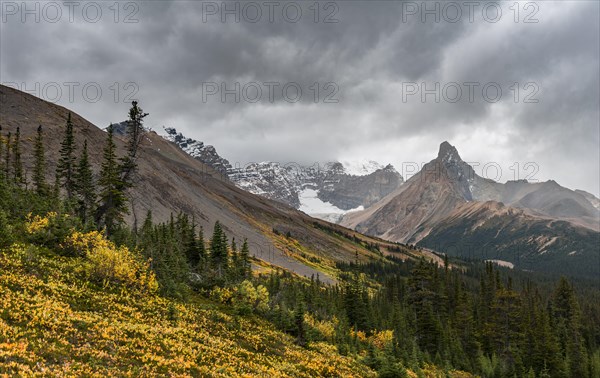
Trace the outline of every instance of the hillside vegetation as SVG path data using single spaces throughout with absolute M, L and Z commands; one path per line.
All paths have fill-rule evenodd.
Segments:
M 498 268 L 489 263 L 454 260 L 426 251 L 430 258 L 418 247 L 395 244 L 315 220 L 301 230 L 326 237 L 331 250 L 317 252 L 299 241 L 299 228 L 285 228 L 280 224 L 255 224 L 287 253 L 297 253 L 296 262 L 328 271 L 335 284 L 324 284 L 317 272 L 308 278 L 251 256 L 248 240 L 238 240 L 217 220 L 210 236 L 183 210 L 164 221 L 155 221 L 150 210 L 142 221 L 126 223 L 131 191 L 136 185 L 137 164 L 146 156 L 137 154 L 139 141 L 144 141 L 143 112 L 133 102 L 123 154 L 117 151 L 112 128 L 107 129 L 100 168 L 91 166 L 86 144 L 76 146 L 71 116 L 67 116 L 54 181 L 46 181 L 44 128 L 39 127 L 31 149 L 22 149 L 20 128 L 0 136 L 0 375 L 188 376 L 393 377 L 468 377 L 472 374 L 493 378 L 531 377 L 588 378 L 600 376 L 600 291 L 588 281 L 576 281 Z M 29 175 L 22 162 L 25 155 L 33 156 L 33 169 Z
M 368 377 L 376 374 L 353 358 L 340 356 L 335 347 L 325 343 L 315 343 L 306 348 L 296 345 L 293 337 L 276 330 L 274 326 L 256 316 L 236 315 L 232 309 L 195 296 L 186 303 L 163 297 L 152 291 L 91 281 L 88 272 L 91 263 L 88 259 L 57 256 L 54 252 L 31 244 L 15 244 L 0 251 L 0 374 L 14 375 L 73 376 L 206 376 L 225 377 L 248 376 L 306 377 L 325 376 Z

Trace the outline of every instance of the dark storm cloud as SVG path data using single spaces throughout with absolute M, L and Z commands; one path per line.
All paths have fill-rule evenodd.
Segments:
M 598 106 L 599 99 L 598 46 L 598 2 L 520 2 L 518 16 L 508 7 L 514 3 L 502 3 L 502 16 L 495 23 L 484 17 L 494 14 L 497 2 L 479 2 L 471 20 L 463 2 L 457 2 L 463 14 L 454 22 L 448 2 L 319 2 L 319 19 L 315 24 L 313 2 L 294 2 L 304 11 L 298 23 L 284 19 L 280 10 L 290 2 L 280 2 L 270 23 L 263 2 L 255 2 L 264 11 L 260 22 L 252 23 L 242 15 L 239 23 L 229 14 L 223 23 L 220 14 L 209 14 L 205 11 L 223 7 L 221 2 L 152 1 L 135 3 L 121 2 L 116 24 L 113 3 L 102 3 L 102 18 L 96 23 L 87 22 L 76 10 L 73 24 L 64 16 L 58 23 L 21 21 L 20 15 L 3 14 L 0 32 L 0 82 L 25 83 L 30 90 L 36 83 L 63 82 L 98 83 L 104 94 L 98 102 L 88 101 L 78 92 L 71 102 L 64 93 L 58 102 L 78 112 L 100 126 L 125 118 L 127 107 L 122 101 L 133 92 L 151 116 L 148 123 L 160 132 L 163 125 L 172 126 L 193 137 L 215 145 L 221 154 L 235 162 L 270 160 L 310 162 L 341 158 L 365 158 L 394 163 L 400 169 L 403 161 L 426 161 L 434 157 L 442 140 L 454 142 L 466 160 L 487 162 L 493 159 L 512 161 L 535 160 L 540 166 L 540 179 L 553 178 L 564 185 L 598 193 Z M 259 83 L 263 92 L 260 101 L 235 103 L 230 95 L 223 104 L 219 94 L 203 99 L 207 81 L 233 88 L 235 84 Z M 409 84 L 434 88 L 437 82 L 442 90 L 447 83 L 458 83 L 464 92 L 458 101 L 452 103 L 442 94 L 439 102 L 430 94 L 422 101 L 420 93 L 403 98 Z M 289 103 L 280 89 L 284 84 L 294 82 L 303 90 L 301 101 Z M 481 86 L 496 82 L 504 92 L 498 103 L 482 98 Z M 538 103 L 524 103 L 527 82 L 535 84 Z M 478 82 L 474 101 L 469 101 L 464 82 Z M 323 88 L 329 81 L 336 84 L 335 103 L 323 103 L 333 87 Z M 267 94 L 266 82 L 280 82 L 271 102 Z M 422 6 L 439 7 L 438 22 L 433 14 L 423 16 Z M 247 2 L 227 2 L 227 7 L 244 7 Z M 513 84 L 519 83 L 519 100 L 515 102 Z M 319 83 L 318 102 L 314 103 L 314 83 Z M 129 15 L 138 23 L 122 22 Z M 525 23 L 527 15 L 538 23 Z M 327 15 L 336 23 L 323 22 Z M 123 87 L 130 81 L 138 87 Z M 568 167 L 579 166 L 578 174 Z M 116 81 L 120 92 L 113 92 Z

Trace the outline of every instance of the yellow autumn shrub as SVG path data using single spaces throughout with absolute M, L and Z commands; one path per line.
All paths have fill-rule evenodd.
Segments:
M 38 233 L 47 229 L 49 225 L 51 220 L 57 217 L 57 212 L 50 212 L 44 217 L 38 215 L 32 216 L 32 213 L 28 214 L 27 219 L 25 223 L 25 228 L 27 233 L 31 235 Z
M 309 378 L 322 376 L 352 378 L 377 376 L 374 372 L 351 356 L 341 356 L 333 345 L 315 342 L 306 348 L 296 345 L 294 338 L 277 330 L 273 325 L 257 316 L 242 316 L 224 311 L 222 307 L 193 294 L 193 300 L 185 302 L 139 292 L 106 290 L 90 284 L 79 273 L 83 258 L 69 258 L 44 252 L 42 248 L 25 243 L 0 250 L 0 377 L 202 377 L 231 378 L 266 377 Z M 80 235 L 73 235 L 74 243 L 93 253 L 96 241 L 103 243 L 97 235 L 89 235 L 89 239 Z M 32 253 L 39 253 L 38 264 L 43 267 L 45 274 L 30 270 L 25 262 L 30 248 Z
M 304 321 L 310 328 L 315 330 L 319 335 L 327 340 L 333 340 L 335 336 L 335 331 L 340 321 L 334 316 L 332 320 L 319 320 L 315 318 L 316 317 L 308 312 L 304 314 Z
M 236 307 L 244 312 L 256 311 L 263 312 L 268 309 L 269 297 L 268 289 L 262 285 L 254 286 L 249 280 L 245 280 L 238 285 L 238 286 L 234 288 L 233 302 Z
M 216 287 L 211 290 L 210 297 L 211 299 L 224 304 L 232 304 L 240 313 L 263 312 L 268 310 L 269 296 L 268 290 L 262 285 L 254 286 L 249 280 L 245 280 L 232 288 L 224 288 Z
M 108 240 L 99 231 L 93 231 L 85 233 L 74 231 L 71 235 L 66 238 L 63 244 L 63 248 L 74 250 L 76 254 L 85 256 L 89 263 L 88 268 L 88 272 L 91 279 L 103 283 L 116 283 L 138 288 L 154 292 L 159 288 L 154 273 L 151 272 L 148 264 L 141 261 L 125 246 L 118 247 L 112 242 Z
M 383 350 L 387 347 L 391 347 L 393 341 L 393 337 L 394 333 L 393 330 L 384 330 L 382 331 L 376 331 L 370 336 L 370 340 L 373 345 L 379 349 Z
M 227 288 L 223 288 L 216 286 L 218 287 L 213 288 L 210 293 L 210 299 L 223 304 L 230 304 L 233 296 L 233 293 L 231 289 Z
M 366 333 L 363 331 L 358 330 L 358 331 L 351 329 L 350 332 L 350 336 L 353 337 L 357 338 L 359 341 L 364 343 L 367 342 L 368 339 Z

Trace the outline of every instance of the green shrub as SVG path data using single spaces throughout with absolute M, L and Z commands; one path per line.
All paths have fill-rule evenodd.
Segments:
M 0 209 L 0 248 L 6 247 L 13 243 L 13 229 L 9 222 L 5 212 Z
M 74 255 L 71 250 L 60 248 L 62 241 L 66 239 L 74 230 L 80 228 L 80 222 L 77 217 L 72 217 L 66 214 L 59 214 L 55 212 L 50 212 L 43 216 L 28 214 L 27 219 L 24 226 L 28 241 L 32 243 L 50 248 L 62 252 L 67 255 Z

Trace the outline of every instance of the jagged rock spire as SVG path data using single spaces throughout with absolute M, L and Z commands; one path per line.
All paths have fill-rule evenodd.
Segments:
M 440 146 L 438 154 L 438 159 L 440 159 L 446 162 L 451 161 L 456 161 L 454 162 L 462 161 L 458 152 L 456 148 L 446 141 L 445 141 L 440 144 Z

